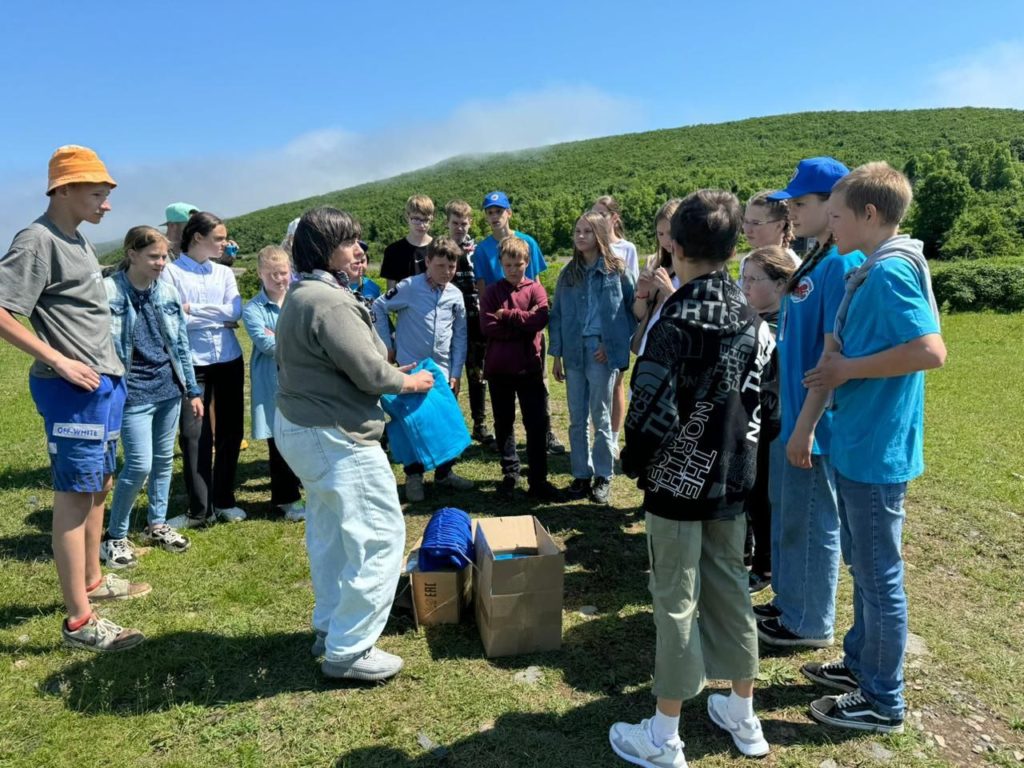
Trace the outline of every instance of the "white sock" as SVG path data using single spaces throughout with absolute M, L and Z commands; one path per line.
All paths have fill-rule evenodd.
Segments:
M 620 432 L 614 431 L 612 434 L 612 443 L 616 448 L 619 444 Z
M 679 716 L 672 717 L 665 715 L 656 709 L 655 714 L 651 721 L 651 730 L 652 738 L 656 746 L 662 747 L 665 743 L 679 738 L 678 734 L 680 718 Z
M 754 716 L 752 697 L 741 697 L 732 691 L 727 700 L 727 708 L 730 718 L 738 722 L 750 718 Z

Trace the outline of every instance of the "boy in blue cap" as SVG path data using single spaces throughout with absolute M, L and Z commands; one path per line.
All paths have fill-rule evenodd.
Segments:
M 836 183 L 829 202 L 829 222 L 838 248 L 843 254 L 859 250 L 871 256 L 846 279 L 845 293 L 833 325 L 838 350 L 825 353 L 817 366 L 805 374 L 804 383 L 811 392 L 834 393 L 832 455 L 838 489 L 842 552 L 853 578 L 854 623 L 844 640 L 844 660 L 801 668 L 809 679 L 845 693 L 819 699 L 811 703 L 811 714 L 818 721 L 841 728 L 886 733 L 902 731 L 904 710 L 902 665 L 907 637 L 907 601 L 904 587 L 901 542 L 907 482 L 923 473 L 924 371 L 944 365 L 946 352 L 939 325 L 939 315 L 921 242 L 896 233 L 913 197 L 908 178 L 885 163 L 868 163 Z
M 485 196 L 482 207 L 493 233 L 476 246 L 474 253 L 474 269 L 477 280 L 478 294 L 482 296 L 487 288 L 503 279 L 503 272 L 500 259 L 499 248 L 501 241 L 510 236 L 514 236 L 526 242 L 529 248 L 529 260 L 525 276 L 532 280 L 537 280 L 540 273 L 546 270 L 547 265 L 537 241 L 529 235 L 512 229 L 509 224 L 512 214 L 509 198 L 505 192 L 496 189 Z M 549 429 L 547 440 L 547 452 L 553 455 L 565 454 L 565 447 Z M 546 404 L 545 409 L 550 419 L 550 405 Z

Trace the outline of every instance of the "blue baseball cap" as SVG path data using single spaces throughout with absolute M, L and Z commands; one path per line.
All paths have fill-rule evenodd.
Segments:
M 510 209 L 511 207 L 507 195 L 501 191 L 494 191 L 485 196 L 482 206 L 485 209 L 489 207 L 500 207 L 506 209 Z
M 846 165 L 831 157 L 815 157 L 806 159 L 800 161 L 795 172 L 785 189 L 772 193 L 766 197 L 770 200 L 781 200 L 800 197 L 810 194 L 829 194 L 836 183 L 850 172 Z

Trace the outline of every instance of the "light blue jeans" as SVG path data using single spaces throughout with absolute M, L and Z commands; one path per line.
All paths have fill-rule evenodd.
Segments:
M 278 410 L 274 424 L 275 445 L 304 486 L 306 497 L 306 541 L 314 593 L 313 628 L 326 634 L 326 658 L 332 661 L 348 661 L 374 646 L 386 624 L 401 570 L 405 540 L 405 527 L 394 475 L 380 444 L 362 445 L 337 428 L 307 428 L 293 424 Z
M 854 622 L 844 641 L 845 663 L 858 680 L 862 693 L 878 712 L 889 717 L 902 717 L 904 712 L 903 687 L 903 662 L 907 638 L 908 612 L 901 547 L 906 483 L 888 484 L 865 484 L 848 479 L 837 473 L 843 557 L 853 578 Z
M 795 468 L 787 459 L 785 442 L 776 439 L 771 445 L 769 490 L 772 506 L 772 588 L 775 593 L 774 604 L 781 613 L 781 624 L 799 637 L 811 639 L 831 638 L 834 632 L 836 595 L 840 554 L 839 516 L 837 501 L 835 473 L 828 456 L 812 455 L 812 469 Z
M 147 522 L 149 526 L 166 522 L 170 486 L 172 475 L 174 447 L 182 398 L 176 397 L 153 403 L 128 405 L 124 407 L 121 434 L 124 461 L 114 488 L 108 527 L 109 537 L 120 539 L 127 536 L 132 508 L 148 477 L 148 503 Z
M 594 476 L 611 478 L 613 471 L 613 439 L 611 427 L 611 402 L 617 371 L 606 363 L 597 363 L 593 357 L 600 344 L 600 337 L 590 336 L 584 338 L 585 368 L 565 368 L 568 407 L 570 420 L 569 432 L 572 476 L 577 479 L 587 479 Z M 589 426 L 591 419 L 596 427 L 592 449 L 589 437 Z

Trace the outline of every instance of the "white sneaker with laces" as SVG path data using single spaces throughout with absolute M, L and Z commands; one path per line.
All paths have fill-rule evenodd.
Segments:
M 655 745 L 651 732 L 650 720 L 646 719 L 638 724 L 630 724 L 622 722 L 615 723 L 609 730 L 609 742 L 614 752 L 623 759 L 633 764 L 647 768 L 688 768 L 684 753 L 684 743 L 676 737 L 659 747 Z
M 712 721 L 723 730 L 730 734 L 738 750 L 747 757 L 758 757 L 766 755 L 770 748 L 764 737 L 759 719 L 755 716 L 738 721 L 734 720 L 730 715 L 728 707 L 728 697 L 721 694 L 711 694 L 708 699 L 708 713 Z
M 291 503 L 279 505 L 279 507 L 284 513 L 285 519 L 290 522 L 303 522 L 306 518 L 306 508 L 305 501 L 301 499 Z
M 214 511 L 216 517 L 223 521 L 232 523 L 237 522 L 244 521 L 247 516 L 244 510 L 237 507 L 225 508 L 216 508 L 215 506 Z
M 115 569 L 129 568 L 137 565 L 137 559 L 133 547 L 126 537 L 122 539 L 107 539 L 101 542 L 100 549 L 100 560 L 110 568 Z

